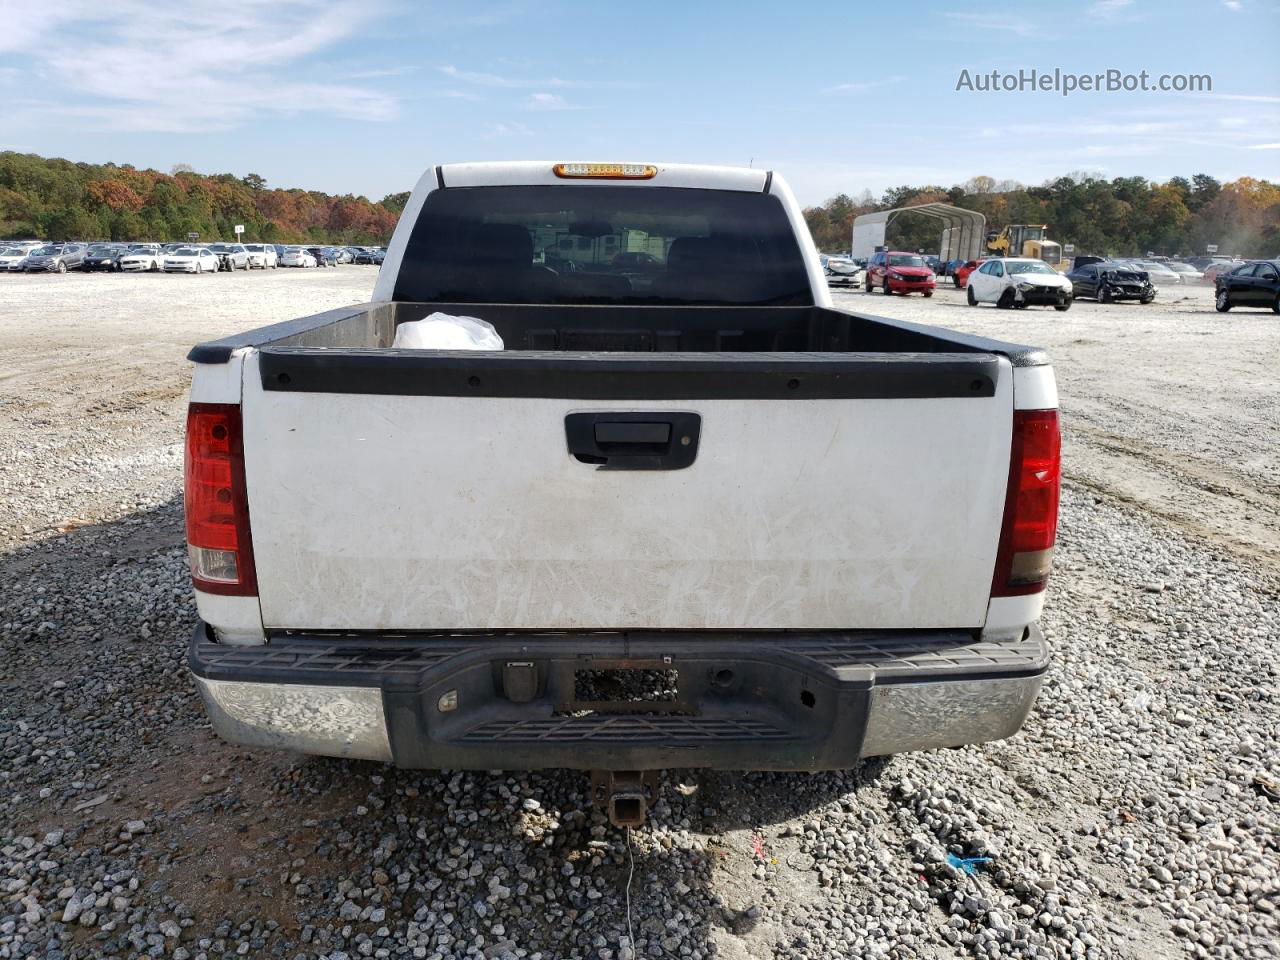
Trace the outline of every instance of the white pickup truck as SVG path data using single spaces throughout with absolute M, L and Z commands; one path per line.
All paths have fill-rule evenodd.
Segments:
M 417 183 L 396 230 L 370 301 L 196 346 L 186 449 L 187 540 L 200 617 L 188 660 L 217 733 L 234 742 L 429 768 L 593 770 L 596 794 L 618 823 L 637 823 L 653 796 L 653 771 L 669 767 L 812 770 L 850 767 L 863 757 L 985 741 L 1015 734 L 1031 709 L 1050 656 L 1037 624 L 1050 565 L 1058 509 L 1059 439 L 1055 378 L 1041 350 L 835 309 L 798 205 L 782 178 L 763 170 L 678 165 L 516 163 L 435 166 Z M 396 325 L 438 312 L 487 320 L 505 341 L 501 352 L 394 349 Z

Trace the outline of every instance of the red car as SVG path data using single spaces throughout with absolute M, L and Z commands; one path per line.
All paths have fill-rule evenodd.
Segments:
M 1215 261 L 1205 268 L 1201 279 L 1203 283 L 1210 284 L 1215 284 L 1219 276 L 1234 272 L 1238 268 L 1247 264 L 1240 261 Z
M 954 284 L 957 289 L 965 289 L 969 275 L 986 261 L 986 257 L 980 259 L 970 260 L 960 265 L 955 268 L 952 275 Z
M 877 286 L 882 288 L 885 294 L 896 293 L 904 294 L 921 291 L 925 297 L 932 297 L 935 287 L 935 277 L 933 271 L 927 266 L 923 257 L 913 253 L 893 251 L 882 251 L 874 254 L 868 263 L 866 270 L 865 289 L 868 294 Z

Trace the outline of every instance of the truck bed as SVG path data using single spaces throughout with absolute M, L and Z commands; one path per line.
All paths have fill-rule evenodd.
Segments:
M 1048 364 L 1046 354 L 1038 348 L 984 338 L 920 324 L 817 306 L 737 307 L 555 305 L 389 302 L 353 305 L 265 327 L 194 346 L 187 358 L 198 363 L 224 363 L 235 349 L 390 349 L 398 324 L 421 319 L 434 312 L 477 317 L 495 325 L 508 351 L 704 353 L 988 353 L 1006 356 L 1014 367 Z

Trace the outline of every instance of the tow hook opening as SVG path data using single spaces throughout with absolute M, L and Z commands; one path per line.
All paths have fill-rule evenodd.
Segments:
M 591 773 L 592 798 L 594 803 L 605 808 L 610 821 L 614 826 L 626 828 L 643 826 L 648 808 L 656 802 L 659 786 L 658 771 L 597 771 Z

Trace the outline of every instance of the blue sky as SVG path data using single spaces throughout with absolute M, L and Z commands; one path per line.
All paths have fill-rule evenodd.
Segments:
M 380 0 L 240 3 L 0 0 L 0 148 L 167 170 L 181 161 L 202 172 L 259 173 L 271 184 L 379 197 L 410 186 L 429 163 L 482 159 L 662 160 L 767 166 L 786 175 L 803 203 L 906 184 L 954 184 L 980 174 L 1034 184 L 1074 170 L 1157 179 L 1203 172 L 1228 180 L 1244 175 L 1280 179 L 1280 0 L 1104 0 L 1052 4 L 814 4 L 512 0 L 493 4 Z M 1211 75 L 1211 93 L 957 92 L 959 75 L 1056 69 L 1082 74 L 1107 71 Z

